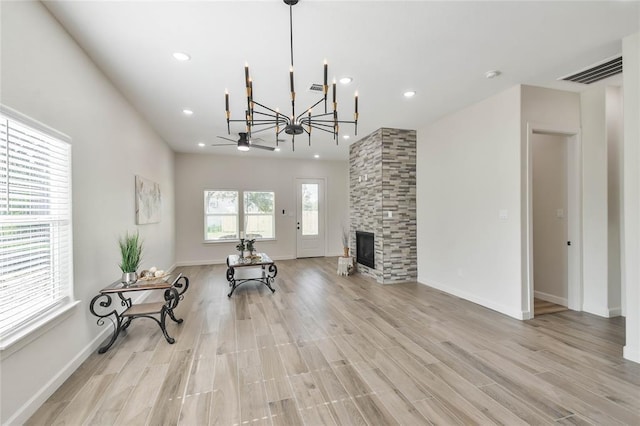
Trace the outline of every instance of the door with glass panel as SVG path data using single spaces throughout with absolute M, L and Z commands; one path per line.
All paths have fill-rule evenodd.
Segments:
M 318 257 L 325 256 L 325 183 L 324 179 L 296 179 L 297 205 L 297 258 L 310 257 Z

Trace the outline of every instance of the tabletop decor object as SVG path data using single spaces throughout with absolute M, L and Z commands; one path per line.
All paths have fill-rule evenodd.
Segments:
M 126 285 L 130 285 L 134 283 L 138 280 L 138 276 L 137 271 L 140 264 L 143 248 L 143 244 L 137 231 L 134 235 L 127 232 L 124 236 L 119 239 L 119 245 L 121 256 L 121 262 L 119 266 L 123 274 L 121 281 Z

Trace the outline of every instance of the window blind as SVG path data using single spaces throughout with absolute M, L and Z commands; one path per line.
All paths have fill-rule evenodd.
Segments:
M 70 301 L 72 293 L 71 179 L 71 146 L 66 142 L 4 114 L 0 114 L 0 339 L 25 327 L 60 305 Z

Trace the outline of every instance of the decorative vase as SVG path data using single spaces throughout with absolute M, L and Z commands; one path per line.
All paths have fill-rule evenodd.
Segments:
M 349 247 L 345 247 L 343 248 L 344 252 L 344 256 L 342 257 L 349 257 L 350 248 Z
M 136 272 L 123 272 L 121 282 L 126 286 L 128 286 L 137 282 L 138 278 L 138 273 Z

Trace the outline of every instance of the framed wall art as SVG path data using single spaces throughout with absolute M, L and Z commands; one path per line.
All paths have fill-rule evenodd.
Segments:
M 140 176 L 136 175 L 135 177 L 136 211 L 136 224 L 141 225 L 155 223 L 159 223 L 161 219 L 161 194 L 159 184 Z

